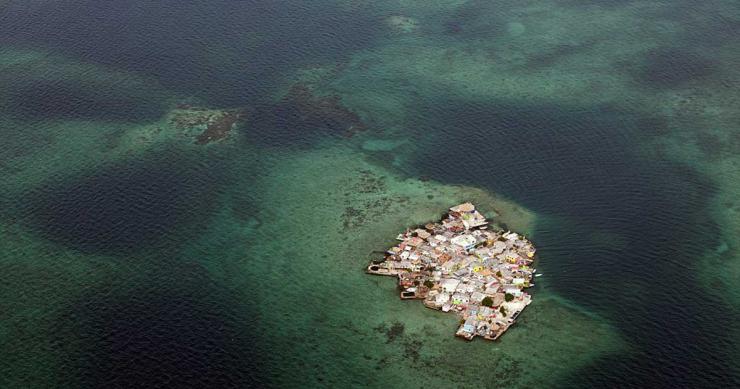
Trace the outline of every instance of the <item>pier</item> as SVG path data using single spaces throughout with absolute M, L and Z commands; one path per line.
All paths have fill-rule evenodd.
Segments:
M 382 260 L 375 260 L 366 268 L 369 274 L 397 277 L 401 299 L 420 299 L 427 308 L 454 313 L 460 317 L 460 326 L 456 332 L 457 336 L 470 340 L 477 336 L 490 340 L 496 340 L 509 328 L 532 299 L 524 290 L 532 285 L 532 279 L 536 269 L 531 268 L 536 251 L 531 242 L 517 233 L 490 228 L 487 220 L 470 202 L 451 207 L 440 222 L 427 224 L 422 227 L 408 230 L 396 237 L 401 242 L 387 250 Z

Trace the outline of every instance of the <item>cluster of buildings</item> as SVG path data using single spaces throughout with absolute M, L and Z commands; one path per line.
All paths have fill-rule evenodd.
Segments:
M 425 306 L 446 312 L 453 312 L 460 316 L 460 326 L 455 335 L 471 340 L 477 335 L 492 340 L 497 339 L 512 325 L 520 313 L 531 301 L 531 296 L 523 290 L 531 286 L 535 270 L 531 266 L 536 251 L 531 242 L 517 233 L 488 230 L 488 220 L 470 203 L 464 203 L 451 208 L 439 223 L 430 223 L 418 228 L 404 232 L 396 238 L 401 242 L 387 251 L 384 259 L 372 262 L 367 269 L 369 274 L 398 276 L 401 299 L 422 299 Z

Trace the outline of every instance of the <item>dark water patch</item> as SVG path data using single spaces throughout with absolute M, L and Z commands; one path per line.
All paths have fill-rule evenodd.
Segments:
M 3 139 L 0 143 L 0 163 L 8 163 L 13 159 L 28 156 L 37 151 L 51 146 L 54 142 L 54 136 L 51 132 L 44 129 L 46 124 L 40 121 L 24 122 L 12 120 L 2 120 L 0 123 L 0 139 Z
M 342 61 L 351 51 L 365 47 L 372 43 L 382 24 L 363 5 L 328 6 L 320 2 L 253 0 L 244 1 L 218 0 L 208 2 L 167 0 L 156 2 L 142 1 L 108 2 L 103 6 L 93 0 L 76 0 L 64 2 L 43 2 L 43 6 L 28 6 L 23 2 L 14 2 L 0 11 L 0 43 L 11 47 L 42 48 L 87 62 L 91 62 L 139 73 L 158 80 L 165 87 L 190 95 L 199 96 L 211 106 L 239 106 L 257 100 L 275 84 L 270 82 L 286 72 L 308 63 Z
M 176 242 L 175 236 L 187 227 L 197 230 L 197 225 L 207 219 L 219 186 L 222 168 L 219 161 L 210 165 L 187 160 L 170 153 L 164 153 L 144 160 L 125 162 L 73 177 L 59 178 L 36 188 L 23 199 L 18 199 L 21 217 L 47 238 L 83 252 L 125 256 L 143 250 L 158 247 L 170 240 Z
M 697 83 L 712 77 L 718 70 L 718 64 L 713 60 L 700 54 L 679 48 L 663 48 L 649 51 L 642 59 L 642 63 L 628 65 L 628 70 L 637 83 L 643 86 L 655 89 L 670 89 L 679 88 L 692 83 Z
M 713 52 L 724 53 L 729 42 L 735 41 L 740 31 L 740 21 L 736 16 L 740 11 L 740 6 L 737 2 L 719 1 L 698 2 L 684 0 L 663 3 L 667 5 L 654 12 L 655 17 L 666 20 L 670 23 L 675 23 L 681 26 L 681 32 L 674 35 L 671 42 L 679 42 L 681 47 L 691 47 L 704 49 L 711 48 Z
M 483 178 L 487 183 L 506 182 L 506 185 L 496 185 L 496 190 L 526 203 L 531 202 L 543 209 L 555 209 L 566 212 L 574 207 L 574 198 L 582 205 L 612 203 L 613 187 L 635 186 L 640 193 L 639 183 L 650 178 L 641 163 L 624 154 L 631 150 L 630 140 L 637 135 L 634 126 L 644 118 L 606 106 L 588 107 L 562 107 L 551 105 L 526 106 L 501 103 L 486 104 L 445 99 L 441 101 L 421 102 L 417 120 L 423 121 L 408 127 L 420 132 L 412 135 L 425 145 L 417 149 L 415 161 L 408 165 L 418 174 L 439 180 L 463 183 L 480 183 Z M 573 209 L 577 214 L 592 219 L 580 210 Z M 592 221 L 599 224 L 599 215 L 594 214 Z
M 247 192 L 234 194 L 230 197 L 230 210 L 232 215 L 243 222 L 249 222 L 254 228 L 258 228 L 263 225 L 263 221 L 257 216 L 254 210 L 256 201 L 252 193 Z
M 315 94 L 311 89 L 300 83 L 293 86 L 285 96 L 276 103 L 264 104 L 256 107 L 251 115 L 249 113 L 245 130 L 246 138 L 251 142 L 268 146 L 309 146 L 315 141 L 325 136 L 331 136 L 352 137 L 356 132 L 364 131 L 367 127 L 358 114 L 345 107 L 338 96 L 334 95 L 323 96 Z
M 501 9 L 498 5 L 493 3 L 479 0 L 467 1 L 452 12 L 446 12 L 443 14 L 437 15 L 433 18 L 440 20 L 440 33 L 455 39 L 465 39 L 490 38 L 498 36 L 507 29 L 505 28 L 506 20 L 502 18 Z
M 377 332 L 385 334 L 386 338 L 386 343 L 392 343 L 398 338 L 403 336 L 405 331 L 405 325 L 400 322 L 393 322 L 390 326 L 385 323 L 382 323 L 373 329 Z
M 694 133 L 695 143 L 704 156 L 709 161 L 716 161 L 724 157 L 728 145 L 725 139 L 718 134 L 708 131 L 698 131 Z M 733 149 L 731 150 L 735 151 L 738 149 Z
M 734 41 L 740 33 L 740 21 L 729 15 L 737 15 L 740 10 L 737 3 L 725 3 L 724 6 L 731 6 L 728 9 L 716 8 L 712 10 L 716 13 L 709 23 L 705 19 L 696 21 L 696 25 L 692 24 L 690 31 L 693 33 L 694 41 L 700 41 L 702 46 L 715 48 L 721 51 L 728 41 Z
M 445 32 L 449 34 L 458 34 L 462 32 L 463 32 L 464 26 L 463 28 L 463 23 L 457 20 L 451 20 L 444 23 Z
M 603 357 L 567 377 L 555 386 L 565 388 L 589 388 L 612 385 L 617 381 L 622 388 L 701 388 L 718 386 L 725 387 L 740 387 L 740 379 L 731 372 L 737 367 L 735 361 L 726 354 L 717 354 L 706 349 L 708 344 L 713 343 L 713 350 L 733 350 L 735 340 L 728 337 L 733 331 L 733 325 L 740 317 L 737 313 L 727 309 L 717 309 L 710 303 L 708 307 L 712 320 L 717 321 L 710 329 L 705 327 L 701 320 L 688 316 L 665 318 L 660 316 L 662 312 L 646 312 L 659 328 L 653 330 L 670 336 L 674 335 L 674 328 L 684 326 L 698 326 L 703 335 L 699 338 L 680 339 L 678 345 L 666 341 L 660 344 L 655 344 L 649 340 L 642 349 L 631 350 L 630 354 L 615 354 Z M 631 341 L 637 345 L 645 342 L 644 335 L 636 332 L 631 334 Z M 715 299 L 700 289 L 696 289 L 695 293 L 707 296 L 710 302 Z M 688 352 L 685 343 L 696 342 Z M 666 306 L 665 311 L 677 308 Z M 671 358 L 661 358 L 669 354 Z
M 603 106 L 566 107 L 554 105 L 533 106 L 459 101 L 445 99 L 423 106 L 415 127 L 424 129 L 415 159 L 408 167 L 418 174 L 430 176 L 439 181 L 479 185 L 507 195 L 542 215 L 556 215 L 560 218 L 543 217 L 536 226 L 534 237 L 542 263 L 537 265 L 546 273 L 559 274 L 547 284 L 562 295 L 612 320 L 636 352 L 620 355 L 621 363 L 615 366 L 596 366 L 618 376 L 632 376 L 648 385 L 666 385 L 672 373 L 690 374 L 690 369 L 712 369 L 712 373 L 695 375 L 688 383 L 709 383 L 711 377 L 729 373 L 728 344 L 714 341 L 705 333 L 729 333 L 725 302 L 713 295 L 698 293 L 702 284 L 696 277 L 697 261 L 718 245 L 719 228 L 712 220 L 708 211 L 711 199 L 717 193 L 713 183 L 685 166 L 635 154 L 647 131 L 660 120 Z M 595 378 L 604 373 L 600 371 L 590 375 Z
M 123 127 L 120 127 L 106 133 L 103 138 L 103 144 L 106 150 L 112 150 L 116 148 L 120 145 L 122 140 L 127 132 L 127 129 Z
M 52 119 L 62 118 L 69 119 L 90 119 L 138 122 L 144 120 L 156 120 L 166 111 L 163 102 L 146 95 L 154 91 L 138 90 L 122 85 L 79 79 L 59 79 L 55 80 L 33 79 L 26 79 L 9 83 L 8 98 L 9 104 L 6 108 L 7 113 L 21 119 L 33 119 L 37 118 Z M 25 77 L 21 73 L 18 77 Z
M 99 388 L 168 387 L 174 388 L 217 387 L 259 387 L 266 384 L 266 372 L 264 366 L 264 343 L 257 334 L 258 316 L 249 302 L 211 280 L 201 266 L 183 260 L 166 264 L 162 263 L 142 276 L 133 277 L 139 282 L 133 285 L 131 280 L 115 280 L 101 289 L 91 291 L 68 308 L 59 319 L 53 334 L 54 342 L 64 347 L 66 368 L 62 386 Z
M 711 162 L 717 162 L 726 158 L 731 158 L 735 156 L 740 148 L 740 131 L 732 129 L 738 125 L 728 120 L 723 123 L 719 122 L 715 124 L 718 127 L 708 128 L 701 122 L 696 124 L 690 128 L 689 136 L 693 138 L 693 142 L 701 153 L 704 160 Z
M 636 128 L 642 130 L 645 135 L 649 137 L 656 136 L 662 136 L 669 135 L 672 131 L 670 124 L 669 118 L 665 116 L 655 115 L 650 116 L 644 116 L 638 117 L 635 124 Z
M 704 290 L 696 268 L 702 258 L 718 244 L 717 235 L 718 229 L 707 213 L 707 198 L 692 192 L 691 184 L 682 188 L 690 199 L 682 201 L 679 194 L 647 199 L 644 207 L 629 216 L 633 219 L 633 228 L 615 227 L 608 214 L 604 215 L 603 224 L 595 227 L 616 233 L 613 239 L 602 242 L 590 241 L 593 227 L 586 225 L 563 225 L 559 223 L 540 222 L 535 232 L 541 249 L 538 253 L 542 261 L 538 266 L 546 274 L 559 274 L 549 285 L 567 297 L 596 311 L 611 319 L 630 347 L 630 351 L 589 366 L 584 371 L 573 374 L 561 387 L 592 387 L 618 381 L 626 387 L 706 387 L 719 376 L 729 377 L 732 368 L 728 352 L 733 347 L 727 338 L 720 339 L 706 334 L 729 334 L 736 319 L 716 292 Z M 613 240 L 624 240 L 624 245 L 612 247 Z M 626 195 L 621 189 L 616 195 Z

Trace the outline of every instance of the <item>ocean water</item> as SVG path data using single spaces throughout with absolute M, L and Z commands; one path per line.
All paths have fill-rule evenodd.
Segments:
M 5 1 L 0 5 L 0 387 L 637 387 L 740 386 L 740 250 L 740 204 L 740 96 L 737 91 L 740 54 L 740 6 L 734 2 L 553 0 L 543 1 L 179 1 Z M 500 226 L 526 233 L 539 248 L 534 302 L 499 342 L 465 342 L 453 337 L 457 319 L 398 299 L 393 280 L 365 275 L 362 270 L 375 251 L 386 249 L 404 227 L 436 219 L 449 205 L 471 199 Z M 194 143 L 207 124 L 200 117 L 237 109 L 244 115 L 225 139 L 205 145 Z

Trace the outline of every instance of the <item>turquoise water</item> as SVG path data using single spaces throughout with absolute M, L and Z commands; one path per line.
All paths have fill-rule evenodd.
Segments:
M 740 10 L 734 2 L 592 1 L 478 1 L 378 2 L 328 1 L 96 2 L 0 1 L 0 299 L 0 387 L 182 386 L 187 387 L 316 386 L 495 387 L 693 387 L 738 385 L 738 250 L 738 95 L 736 91 Z M 539 248 L 534 302 L 498 343 L 454 339 L 455 318 L 398 300 L 392 280 L 367 276 L 362 271 L 374 251 L 385 249 L 405 227 L 436 219 L 450 205 L 471 199 L 500 225 L 526 233 Z M 207 125 L 200 118 L 236 108 L 245 116 L 226 138 L 203 146 L 194 142 Z

